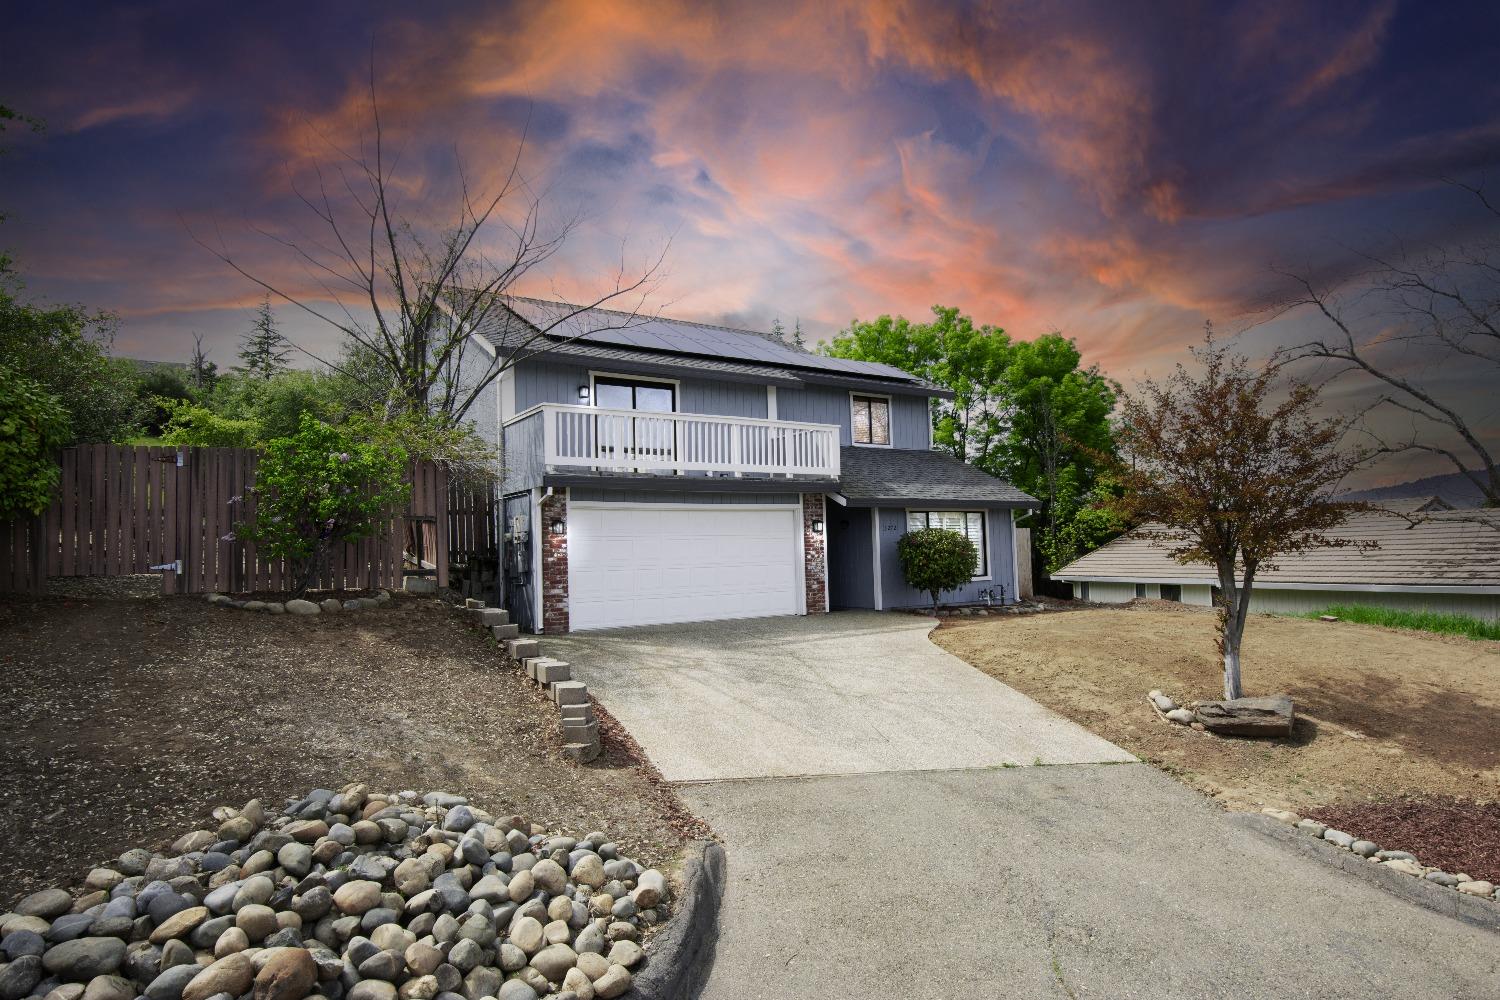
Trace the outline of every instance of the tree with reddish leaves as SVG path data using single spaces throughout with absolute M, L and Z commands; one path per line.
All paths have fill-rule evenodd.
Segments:
M 1211 564 L 1217 572 L 1218 647 L 1223 659 L 1225 699 L 1241 698 L 1240 654 L 1250 599 L 1258 572 L 1273 568 L 1277 557 L 1318 548 L 1350 546 L 1353 542 L 1326 534 L 1365 505 L 1335 499 L 1341 482 L 1366 456 L 1342 446 L 1347 424 L 1318 416 L 1318 390 L 1305 382 L 1281 383 L 1276 363 L 1254 369 L 1248 359 L 1216 343 L 1210 326 L 1203 346 L 1190 351 L 1200 371 L 1191 372 L 1181 363 L 1165 381 L 1149 380 L 1123 399 L 1117 443 L 1122 454 L 1116 471 L 1124 493 L 1117 502 L 1120 513 L 1132 523 L 1146 523 L 1141 533 L 1164 544 L 1178 561 Z

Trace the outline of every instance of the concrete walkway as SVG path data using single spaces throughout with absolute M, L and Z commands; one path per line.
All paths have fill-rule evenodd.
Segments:
M 1186 787 L 1126 755 L 926 643 L 923 622 L 894 615 L 850 614 L 601 633 L 548 641 L 628 727 L 696 811 L 725 839 L 730 877 L 708 1000 L 847 997 L 900 998 L 1357 998 L 1398 997 L 1467 1000 L 1500 996 L 1500 936 L 1429 912 L 1235 824 Z M 939 695 L 949 684 L 961 706 L 955 713 Z M 1030 766 L 1037 757 L 1067 765 Z

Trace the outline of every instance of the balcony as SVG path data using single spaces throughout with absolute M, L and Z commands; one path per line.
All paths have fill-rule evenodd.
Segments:
M 515 477 L 535 479 L 537 473 L 555 472 L 837 479 L 840 466 L 840 428 L 830 425 L 688 413 L 663 413 L 543 403 L 506 422 L 504 432 L 507 479 Z

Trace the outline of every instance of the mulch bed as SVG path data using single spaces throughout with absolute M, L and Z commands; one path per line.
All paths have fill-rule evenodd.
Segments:
M 1465 799 L 1444 797 L 1440 798 L 1411 798 L 1328 807 L 1309 813 L 1316 821 L 1378 844 L 1383 849 L 1406 851 L 1416 856 L 1421 863 L 1454 874 L 1462 873 L 1477 879 L 1500 883 L 1500 802 L 1480 803 Z
M 382 791 L 439 789 L 464 794 L 496 814 L 517 814 L 570 835 L 603 829 L 644 864 L 673 866 L 685 840 L 705 833 L 624 732 L 600 711 L 602 756 L 585 767 L 564 758 L 557 709 L 517 669 L 505 667 L 495 641 L 434 599 L 397 598 L 381 612 L 308 616 L 250 614 L 213 607 L 200 597 L 118 599 L 111 596 L 0 601 L 0 885 L 0 906 L 37 889 L 78 880 L 90 867 L 134 846 L 157 847 L 205 821 L 210 808 L 260 797 L 275 806 L 286 796 L 361 780 Z

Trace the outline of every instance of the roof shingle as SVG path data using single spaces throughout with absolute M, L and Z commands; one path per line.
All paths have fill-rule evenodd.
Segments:
M 857 447 L 842 447 L 841 452 L 840 493 L 852 501 L 903 503 L 965 503 L 986 506 L 1036 506 L 1039 502 L 1007 482 L 946 454 L 935 451 Z
M 1319 585 L 1338 590 L 1339 585 L 1404 587 L 1500 587 L 1500 512 L 1438 510 L 1424 513 L 1405 509 L 1399 512 L 1381 510 L 1359 514 L 1328 533 L 1331 537 L 1376 543 L 1377 548 L 1365 550 L 1356 547 L 1324 548 L 1278 558 L 1276 569 L 1261 569 L 1256 581 L 1266 585 Z M 1167 554 L 1170 543 L 1144 538 L 1135 530 L 1074 561 L 1052 575 L 1063 580 L 1170 581 L 1217 583 L 1212 566 L 1199 563 L 1181 564 Z

